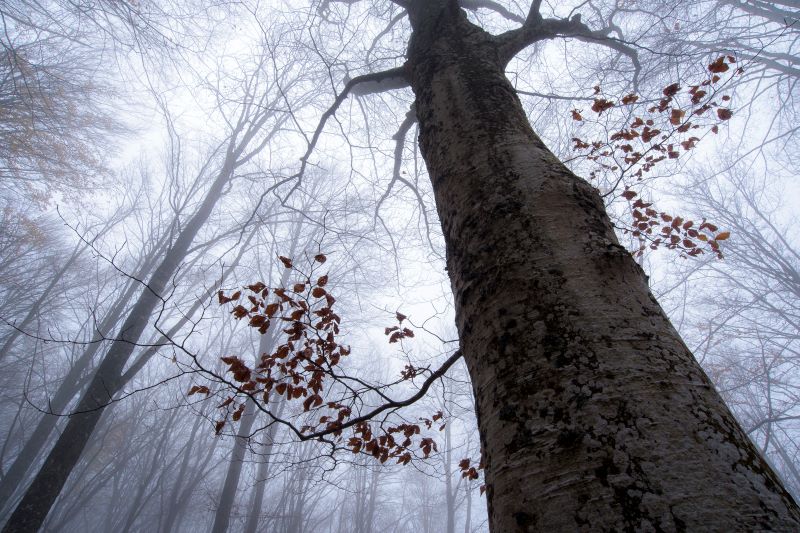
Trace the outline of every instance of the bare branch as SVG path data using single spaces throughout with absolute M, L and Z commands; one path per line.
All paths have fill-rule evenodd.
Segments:
M 498 54 L 503 64 L 507 64 L 515 55 L 528 46 L 536 42 L 561 37 L 572 37 L 581 41 L 600 44 L 615 50 L 629 57 L 634 67 L 634 86 L 636 86 L 638 77 L 641 67 L 636 49 L 628 43 L 619 39 L 610 37 L 611 28 L 606 28 L 599 30 L 593 30 L 581 21 L 580 13 L 569 19 L 542 18 L 537 6 L 542 2 L 537 1 L 533 3 L 525 23 L 519 28 L 509 31 L 497 36 Z
M 460 4 L 462 8 L 472 11 L 476 11 L 482 8 L 492 11 L 500 15 L 509 20 L 523 24 L 525 23 L 525 19 L 509 10 L 504 6 L 493 0 L 461 0 Z
M 308 159 L 315 149 L 326 123 L 336 112 L 350 94 L 359 95 L 373 94 L 408 86 L 405 66 L 400 66 L 389 70 L 361 75 L 347 81 L 343 90 L 336 98 L 330 107 L 322 114 L 312 137 L 308 144 L 307 150 L 301 158 L 301 167 L 292 178 L 296 179 L 295 184 L 289 192 L 287 197 L 300 186 L 308 163 Z
M 461 358 L 462 354 L 461 350 L 459 349 L 443 362 L 441 366 L 430 374 L 415 394 L 403 400 L 391 401 L 381 405 L 364 415 L 349 420 L 334 428 L 324 430 L 307 434 L 298 433 L 298 437 L 302 440 L 315 440 L 340 431 L 343 429 L 354 426 L 359 423 L 368 421 L 373 419 L 380 414 L 388 410 L 402 408 L 413 404 L 424 397 L 430 387 L 447 372 L 452 365 Z

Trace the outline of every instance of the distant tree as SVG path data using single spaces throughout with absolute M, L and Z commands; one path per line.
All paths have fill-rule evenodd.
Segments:
M 3 531 L 31 531 L 40 527 L 88 443 L 104 409 L 111 403 L 131 376 L 126 368 L 146 328 L 150 325 L 154 314 L 165 304 L 172 279 L 187 257 L 196 238 L 214 211 L 217 204 L 245 164 L 254 158 L 266 147 L 269 140 L 290 118 L 280 104 L 284 94 L 298 80 L 287 75 L 265 78 L 264 66 L 270 58 L 266 49 L 263 55 L 257 58 L 243 85 L 242 103 L 220 111 L 230 113 L 230 129 L 211 151 L 206 162 L 200 166 L 194 185 L 200 187 L 196 190 L 189 189 L 188 194 L 202 193 L 197 204 L 186 199 L 183 208 L 189 213 L 185 218 L 175 220 L 167 247 L 152 249 L 153 269 L 145 280 L 137 280 L 137 295 L 83 392 L 61 434 L 6 524 Z

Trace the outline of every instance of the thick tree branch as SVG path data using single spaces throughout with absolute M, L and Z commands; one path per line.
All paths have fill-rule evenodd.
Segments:
M 542 19 L 541 12 L 541 0 L 534 0 L 531 5 L 529 12 L 526 19 L 526 24 L 541 23 Z
M 509 20 L 523 24 L 525 23 L 525 19 L 509 10 L 504 6 L 493 0 L 460 0 L 460 4 L 462 8 L 472 11 L 476 11 L 481 8 L 489 10 L 494 12 Z
M 575 15 L 570 19 L 542 18 L 539 9 L 541 2 L 537 0 L 533 4 L 524 24 L 520 27 L 497 36 L 498 55 L 503 65 L 507 64 L 515 55 L 528 46 L 539 41 L 561 37 L 572 37 L 585 42 L 596 43 L 609 47 L 629 57 L 634 67 L 634 86 L 641 68 L 637 52 L 633 47 L 618 39 L 610 37 L 611 29 L 593 30 L 582 22 L 579 14 Z
M 408 84 L 405 65 L 384 71 L 366 74 L 347 80 L 344 88 L 331 105 L 321 116 L 313 135 L 304 154 L 301 158 L 301 166 L 297 173 L 291 177 L 297 181 L 287 196 L 300 186 L 307 166 L 309 157 L 314 151 L 327 122 L 336 112 L 349 95 L 362 95 L 373 94 L 407 86 Z
M 391 400 L 381 393 L 382 398 L 387 398 L 387 401 L 363 415 L 344 421 L 337 425 L 321 430 L 307 433 L 300 429 L 291 421 L 281 417 L 270 410 L 268 405 L 261 401 L 260 394 L 243 390 L 234 382 L 213 371 L 205 368 L 199 364 L 195 355 L 190 353 L 181 346 L 179 348 L 192 356 L 201 373 L 214 379 L 218 382 L 226 385 L 252 400 L 258 410 L 267 415 L 271 420 L 268 426 L 274 423 L 283 424 L 300 441 L 318 440 L 335 446 L 335 444 L 324 437 L 341 433 L 342 430 L 355 426 L 360 423 L 370 421 L 386 411 L 399 409 L 414 404 L 426 395 L 430 387 L 443 376 L 462 355 L 462 351 L 458 349 L 425 379 L 417 392 L 408 398 L 401 400 Z

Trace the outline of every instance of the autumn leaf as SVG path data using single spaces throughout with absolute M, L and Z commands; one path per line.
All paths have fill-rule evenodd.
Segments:
M 732 116 L 732 112 L 730 109 L 724 108 L 718 108 L 717 111 L 717 115 L 719 119 L 725 121 L 725 120 L 729 120 Z
M 583 120 L 582 116 L 578 110 L 574 109 L 571 111 L 573 120 L 577 121 L 581 121 Z
M 680 124 L 682 120 L 685 115 L 685 111 L 675 108 L 673 108 L 671 112 L 670 119 L 669 119 L 671 124 L 676 126 Z
M 251 291 L 256 293 L 260 292 L 266 288 L 266 285 L 262 282 L 257 282 L 257 283 L 250 285 L 249 284 L 246 288 Z M 233 296 L 235 296 L 240 293 L 237 293 Z
M 287 269 L 291 269 L 293 266 L 292 261 L 288 258 L 283 256 L 279 256 L 279 259 Z
M 629 105 L 634 103 L 638 100 L 638 96 L 634 94 L 629 94 L 622 98 L 622 103 L 626 105 Z
M 702 98 L 706 96 L 707 92 L 702 90 L 698 90 L 693 93 L 691 101 L 694 104 L 698 104 L 702 99 Z
M 318 254 L 314 256 L 315 261 L 316 261 L 322 264 L 323 262 L 324 264 L 327 259 L 327 257 L 323 254 Z
M 676 94 L 680 90 L 680 86 L 678 83 L 674 83 L 664 88 L 663 93 L 666 97 L 670 98 Z
M 707 222 L 702 222 L 699 228 L 701 230 L 708 228 L 707 229 L 712 232 L 716 232 L 719 228 L 715 225 Z
M 642 140 L 645 142 L 649 142 L 661 133 L 661 130 L 657 129 L 652 129 L 646 126 L 642 132 Z
M 730 237 L 730 232 L 726 231 L 722 232 L 717 235 L 716 234 L 715 240 L 719 241 L 726 240 Z
M 326 291 L 321 287 L 315 287 L 312 291 L 312 296 L 316 298 L 320 298 L 326 295 Z
M 637 196 L 637 193 L 631 190 L 627 189 L 620 195 L 627 200 L 630 200 L 636 196 Z
M 599 114 L 608 109 L 614 107 L 614 103 L 605 99 L 599 98 L 601 99 L 595 99 L 591 109 L 595 112 Z
M 729 66 L 725 62 L 725 56 L 721 56 L 708 65 L 708 70 L 713 73 L 720 73 L 725 72 L 729 70 Z
M 217 408 L 223 408 L 233 403 L 234 399 L 233 397 L 229 397 L 219 405 L 218 404 Z
M 684 149 L 685 150 L 689 150 L 695 147 L 696 142 L 700 139 L 696 137 L 692 137 L 682 142 L 681 141 L 681 145 Z

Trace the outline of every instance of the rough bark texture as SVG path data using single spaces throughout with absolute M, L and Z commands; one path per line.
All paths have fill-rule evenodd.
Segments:
M 421 147 L 431 178 L 447 246 L 447 265 L 455 297 L 457 326 L 474 387 L 485 464 L 491 530 L 495 532 L 536 531 L 800 531 L 800 511 L 738 425 L 650 293 L 643 272 L 616 239 L 598 193 L 559 162 L 533 132 L 498 57 L 492 37 L 466 20 L 454 1 L 411 2 L 409 9 L 414 33 L 409 50 L 409 75 L 416 97 Z

